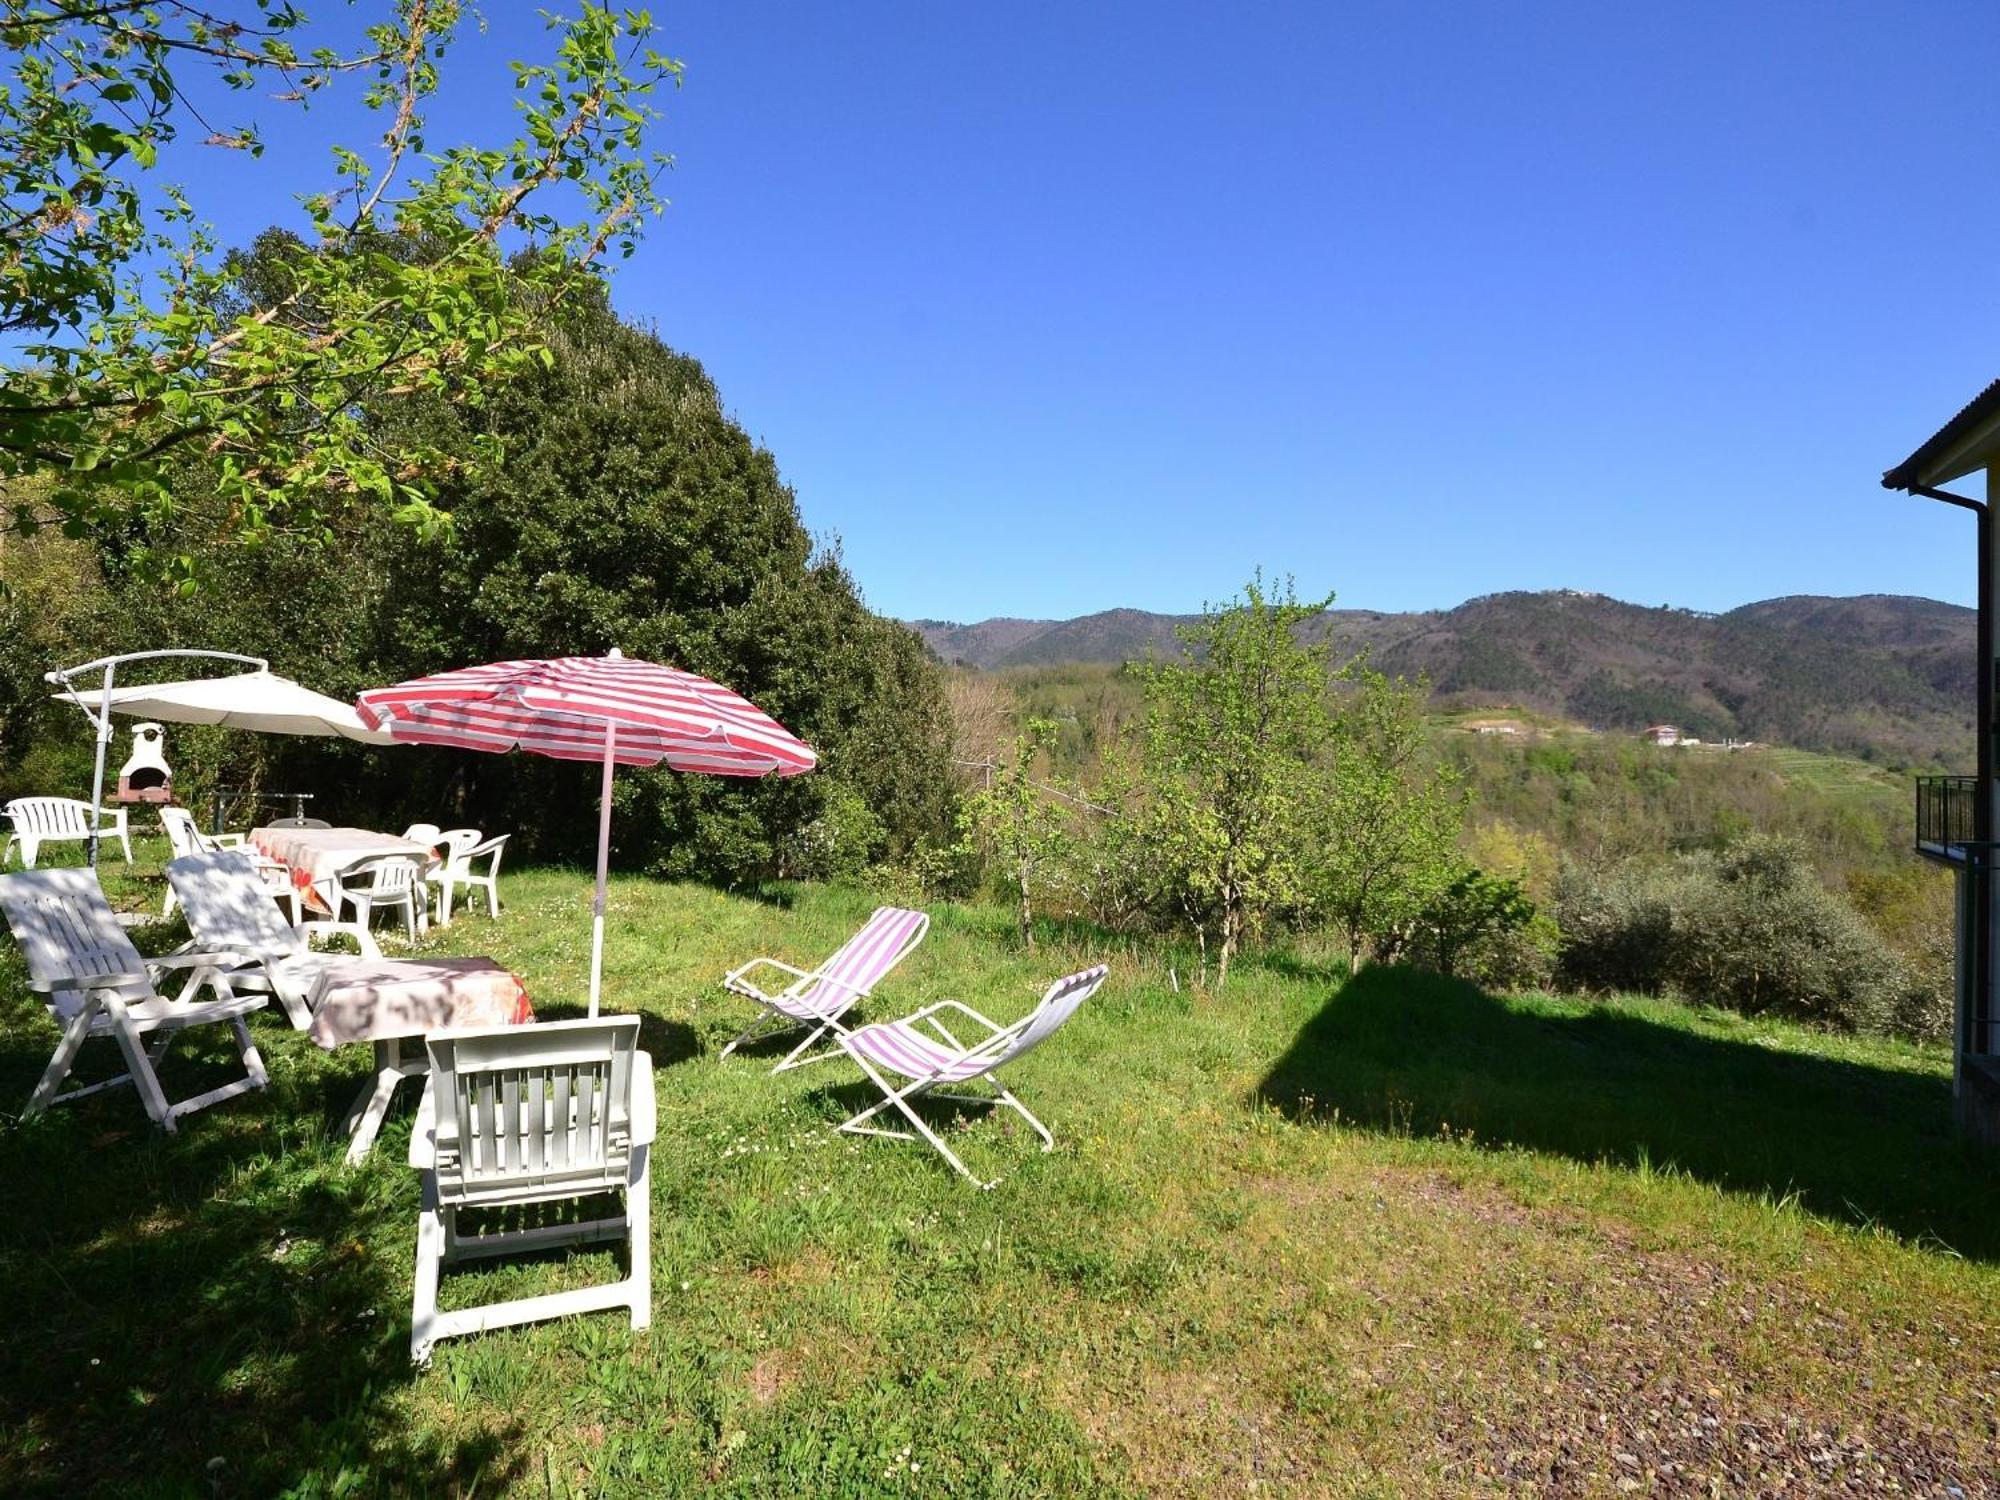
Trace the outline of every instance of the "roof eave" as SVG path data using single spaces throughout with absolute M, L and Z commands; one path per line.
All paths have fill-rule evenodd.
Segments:
M 1906 491 L 1918 491 L 1947 483 L 1974 471 L 2000 463 L 2000 380 L 1994 381 L 1906 459 L 1883 474 L 1883 487 Z

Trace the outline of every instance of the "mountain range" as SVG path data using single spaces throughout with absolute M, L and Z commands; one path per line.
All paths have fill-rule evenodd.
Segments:
M 1962 606 L 1912 596 L 1786 596 L 1717 614 L 1632 604 L 1593 593 L 1561 590 L 1483 595 L 1451 609 L 1411 612 L 1329 610 L 1308 631 L 1345 654 L 1365 651 L 1374 666 L 1393 675 L 1427 678 L 1441 707 L 1514 705 L 1611 731 L 1670 721 L 1706 739 L 1735 737 L 1850 754 L 1886 764 L 1968 769 L 1973 755 L 1975 612 Z M 1117 609 L 1067 620 L 991 619 L 971 624 L 926 620 L 909 622 L 943 660 L 986 670 L 1088 663 L 1112 664 L 1180 650 L 1174 628 L 1196 617 Z

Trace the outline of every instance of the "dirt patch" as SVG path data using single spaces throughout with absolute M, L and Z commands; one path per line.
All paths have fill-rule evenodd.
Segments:
M 1282 1495 L 1313 1479 L 1313 1461 L 1288 1432 L 1281 1412 L 1254 1390 L 1241 1371 L 1218 1369 L 1204 1372 L 1177 1369 L 1149 1378 L 1141 1402 L 1111 1406 L 1094 1404 L 1081 1413 L 1082 1425 L 1094 1441 L 1118 1454 L 1143 1492 L 1154 1495 L 1239 1495 L 1263 1489 Z
M 748 1389 L 752 1399 L 759 1406 L 769 1405 L 798 1377 L 800 1361 L 791 1351 L 772 1351 L 759 1358 L 753 1365 L 748 1378 Z
M 1312 1491 L 1372 1475 L 1392 1492 L 1698 1496 L 1923 1496 L 1946 1500 L 2000 1500 L 2000 1381 L 1976 1325 L 1955 1326 L 1953 1340 L 1920 1308 L 1892 1314 L 1801 1274 L 1728 1255 L 1650 1246 L 1642 1229 L 1561 1206 L 1525 1205 L 1497 1185 L 1425 1168 L 1383 1167 L 1332 1179 L 1244 1178 L 1240 1190 L 1251 1211 L 1233 1268 L 1194 1299 L 1192 1335 L 1205 1349 L 1199 1366 L 1141 1367 L 1127 1402 L 1085 1397 L 1084 1426 L 1151 1491 L 1176 1494 Z

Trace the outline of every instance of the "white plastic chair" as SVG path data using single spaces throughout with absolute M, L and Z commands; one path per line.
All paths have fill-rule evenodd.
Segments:
M 142 958 L 115 917 L 92 870 L 69 868 L 0 876 L 0 908 L 25 956 L 31 989 L 40 994 L 62 1031 L 61 1041 L 22 1113 L 27 1120 L 49 1108 L 128 1083 L 134 1086 L 149 1117 L 171 1133 L 181 1117 L 265 1084 L 266 1072 L 243 1018 L 266 1004 L 263 996 L 234 996 L 222 968 L 228 955 L 190 952 L 152 960 Z M 226 1022 L 235 1034 L 246 1077 L 175 1103 L 168 1102 L 156 1071 L 174 1035 L 190 1026 Z M 125 1059 L 127 1072 L 103 1082 L 59 1092 L 84 1042 L 93 1036 L 114 1037 Z M 178 997 L 169 1000 L 157 987 L 162 976 L 177 971 L 187 973 Z M 206 986 L 219 998 L 202 1002 L 191 998 Z
M 25 869 L 34 869 L 41 843 L 60 841 L 88 841 L 92 831 L 92 806 L 87 800 L 53 797 L 17 798 L 5 804 L 4 813 L 11 827 L 4 849 L 0 849 L 0 867 L 19 845 Z M 97 808 L 95 823 L 101 843 L 116 839 L 128 864 L 132 861 L 126 808 Z
M 635 1331 L 650 1323 L 650 1150 L 657 1124 L 650 1056 L 637 1048 L 640 1018 L 623 1016 L 532 1025 L 437 1031 L 426 1039 L 431 1075 L 411 1134 L 410 1163 L 423 1174 L 410 1342 L 413 1362 L 426 1363 L 437 1340 L 503 1326 L 623 1306 Z M 620 1282 L 446 1311 L 436 1305 L 441 1268 L 452 1261 L 608 1239 L 627 1240 L 629 1274 Z M 458 1226 L 459 1211 L 544 1204 L 600 1194 L 622 1194 L 624 1213 L 578 1223 L 539 1222 L 527 1227 L 463 1235 Z
M 421 844 L 427 847 L 435 846 L 440 840 L 442 833 L 441 826 L 433 823 L 416 823 L 409 826 L 404 832 L 402 836 L 406 841 Z
M 840 1020 L 846 1011 L 863 998 L 912 951 L 927 933 L 930 918 L 923 912 L 886 906 L 878 908 L 855 936 L 820 967 L 808 973 L 772 958 L 760 957 L 730 972 L 723 980 L 724 987 L 757 1003 L 766 1012 L 720 1050 L 719 1061 L 748 1041 L 796 1027 L 808 1029 L 807 1037 L 773 1068 L 774 1073 L 839 1055 L 831 1048 L 813 1057 L 801 1056 L 829 1030 L 837 1036 L 845 1030 Z M 777 993 L 767 993 L 747 976 L 765 966 L 791 978 Z
M 380 959 L 381 950 L 365 926 L 335 922 L 289 923 L 280 915 L 247 851 L 225 850 L 184 856 L 166 865 L 167 880 L 185 912 L 194 947 L 230 955 L 227 977 L 233 991 L 247 990 L 276 996 L 295 1030 L 308 1030 L 312 1020 L 309 998 L 319 974 L 328 965 L 352 961 L 348 954 L 313 952 L 309 942 L 311 935 L 344 934 L 355 939 L 364 958 Z
M 409 941 L 414 942 L 419 932 L 428 930 L 428 904 L 423 892 L 422 867 L 412 855 L 392 854 L 369 856 L 343 869 L 332 882 L 331 908 L 338 917 L 346 904 L 355 906 L 357 923 L 364 928 L 370 925 L 377 909 L 402 910 Z
M 441 838 L 450 845 L 450 850 L 441 865 L 432 870 L 427 877 L 438 884 L 440 924 L 450 921 L 457 886 L 486 893 L 490 917 L 498 917 L 500 910 L 497 889 L 498 869 L 510 834 L 482 840 L 478 830 L 462 829 L 446 831 Z M 487 863 L 483 874 L 476 869 L 475 862 L 484 859 Z
M 1015 1110 L 1041 1138 L 1044 1152 L 1053 1148 L 1052 1133 L 999 1081 L 996 1070 L 1019 1059 L 1053 1034 L 1103 984 L 1109 966 L 1100 965 L 1055 981 L 1029 1015 L 1003 1028 L 960 1002 L 946 1000 L 926 1007 L 901 1020 L 864 1027 L 838 1037 L 839 1044 L 885 1095 L 884 1099 L 836 1127 L 842 1132 L 916 1139 L 909 1132 L 866 1125 L 866 1121 L 892 1106 L 962 1175 L 983 1189 L 990 1189 L 998 1178 L 981 1183 L 917 1112 L 911 1102 L 924 1095 L 986 1105 L 1003 1104 Z M 939 1017 L 953 1011 L 986 1033 L 970 1043 L 961 1043 Z M 946 1092 L 940 1085 L 959 1083 L 977 1078 L 993 1088 L 993 1096 Z M 884 1070 L 911 1081 L 895 1087 L 883 1078 Z

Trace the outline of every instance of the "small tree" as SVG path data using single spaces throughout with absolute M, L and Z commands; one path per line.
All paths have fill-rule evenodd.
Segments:
M 1351 963 L 1367 954 L 1393 954 L 1406 940 L 1416 919 L 1462 869 L 1455 851 L 1465 804 L 1453 775 L 1420 765 L 1424 741 L 1420 685 L 1390 679 L 1357 661 L 1342 671 L 1353 687 L 1338 716 L 1330 758 L 1314 799 L 1313 886 L 1317 903 L 1345 935 Z
M 1066 810 L 1032 776 L 1037 761 L 1057 734 L 1058 726 L 1050 720 L 1034 719 L 1016 739 L 1009 757 L 995 766 L 989 784 L 965 799 L 959 818 L 964 836 L 982 838 L 1004 870 L 1016 898 L 1019 928 L 1025 947 L 1034 949 L 1032 921 L 1035 899 L 1061 864 L 1070 843 Z
M 1192 659 L 1151 662 L 1141 669 L 1147 712 L 1140 730 L 1141 806 L 1135 810 L 1173 900 L 1186 914 L 1206 952 L 1211 928 L 1216 938 L 1217 985 L 1226 984 L 1229 965 L 1248 932 L 1272 909 L 1295 902 L 1304 888 L 1312 769 L 1329 741 L 1327 649 L 1301 643 L 1299 627 L 1323 613 L 1332 599 L 1301 604 L 1289 579 L 1278 594 L 1267 595 L 1260 575 L 1249 582 L 1242 596 L 1177 631 Z

